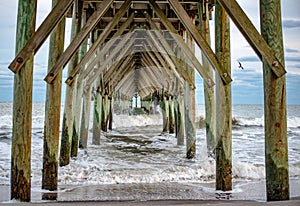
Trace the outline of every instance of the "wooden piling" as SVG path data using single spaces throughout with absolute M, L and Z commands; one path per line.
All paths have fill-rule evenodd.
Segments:
M 66 86 L 65 102 L 64 109 L 62 129 L 61 139 L 60 156 L 60 166 L 64 166 L 69 164 L 71 152 L 71 148 L 73 136 L 73 132 L 75 127 L 74 122 L 74 108 L 75 98 L 77 86 L 77 77 L 76 75 L 72 84 Z M 77 16 L 77 10 L 81 11 L 78 6 L 82 4 L 81 0 L 79 4 L 74 4 L 73 9 L 72 25 L 71 36 L 71 40 L 73 40 L 80 30 L 80 25 L 81 19 L 79 19 L 80 15 Z M 76 66 L 78 62 L 78 51 L 71 59 L 68 69 L 68 75 L 70 75 Z
M 162 133 L 168 133 L 169 129 L 169 106 L 166 94 L 163 93 L 161 97 L 161 105 L 163 121 L 163 128 Z
M 216 144 L 216 119 L 215 114 L 216 116 L 215 101 L 215 88 L 213 87 L 209 87 L 209 85 L 204 81 L 203 80 L 204 91 L 205 111 L 206 139 L 208 154 L 210 156 L 214 156 Z M 199 4 L 199 8 L 198 9 L 199 13 L 200 31 L 204 39 L 209 44 L 207 45 L 211 45 L 210 35 L 209 18 L 208 4 L 207 1 L 202 0 Z M 206 71 L 210 78 L 213 79 L 213 75 L 214 75 L 211 65 L 208 61 L 206 57 L 202 53 L 202 61 L 203 67 Z
M 109 102 L 108 95 L 106 94 L 104 94 L 102 98 L 102 109 L 101 124 L 102 131 L 107 132 L 108 114 L 109 116 Z
M 62 71 L 58 73 L 52 84 L 47 84 L 46 95 L 45 111 L 44 134 L 43 164 L 42 177 L 42 189 L 51 190 L 57 190 L 58 168 L 59 137 L 60 119 L 61 97 L 62 75 Z M 57 26 L 53 32 L 50 37 L 49 49 L 48 66 L 48 70 L 49 72 L 57 60 L 63 52 L 64 48 L 65 26 L 65 19 L 63 19 Z M 59 0 L 52 0 L 52 8 L 56 5 Z
M 79 148 L 84 149 L 88 148 L 87 147 L 88 135 L 89 131 L 90 113 L 91 97 L 92 91 L 92 87 L 87 87 L 84 89 L 83 96 L 83 105 L 81 118 L 80 137 L 79 144 Z
M 216 149 L 216 189 L 218 190 L 227 191 L 232 189 L 232 126 L 231 95 L 231 83 L 225 84 L 221 79 L 219 74 L 216 74 L 216 115 L 217 113 L 216 122 L 216 138 L 217 142 Z M 227 15 L 225 10 L 216 1 L 215 14 L 215 34 L 216 36 L 215 41 L 216 54 L 222 66 L 230 76 L 231 73 L 230 62 L 230 32 L 229 19 Z
M 99 78 L 97 82 L 96 80 L 95 90 L 94 105 L 93 124 L 93 134 L 92 143 L 96 145 L 98 145 L 100 144 L 101 128 L 101 123 L 102 107 L 102 103 L 101 86 L 100 88 L 101 83 L 101 79 Z
M 71 153 L 71 157 L 77 157 L 78 153 L 79 142 L 80 126 L 81 116 L 82 106 L 83 86 L 83 82 L 81 81 L 82 82 L 77 82 L 76 96 L 75 100 L 74 113 L 74 127 L 72 137 Z M 87 49 L 87 39 L 86 39 L 81 46 L 79 50 L 79 54 L 78 55 L 79 61 L 83 58 L 86 53 Z M 82 28 L 86 21 L 86 17 L 85 13 L 82 13 L 82 24 L 81 26 Z
M 184 145 L 184 110 L 183 105 L 184 103 L 183 98 L 181 94 L 179 94 L 176 98 L 175 100 L 176 104 L 175 109 L 176 113 L 176 131 L 177 145 Z
M 170 134 L 174 134 L 175 132 L 175 121 L 174 117 L 175 119 L 174 114 L 174 98 L 175 97 L 171 96 L 169 98 L 169 132 Z
M 265 156 L 266 178 L 267 201 L 284 200 L 289 200 L 289 181 L 288 158 L 287 122 L 286 109 L 286 79 L 285 75 L 277 78 L 276 74 L 272 71 L 267 62 L 263 57 L 264 98 L 265 126 Z M 283 66 L 284 64 L 284 54 L 281 17 L 281 0 L 260 0 L 261 33 L 268 45 L 276 52 L 275 55 Z
M 108 122 L 108 129 L 111 130 L 112 130 L 113 124 L 113 95 L 112 95 L 110 96 L 109 97 L 110 101 L 109 102 L 109 107 Z
M 32 93 L 33 71 L 33 61 L 34 57 L 32 53 L 30 57 L 18 72 L 14 75 L 14 90 L 13 113 L 12 145 L 11 150 L 11 198 L 25 202 L 29 202 L 31 197 L 31 145 L 32 113 Z M 37 3 L 36 0 L 18 0 L 18 7 L 17 26 L 16 35 L 16 55 L 21 50 L 35 30 L 36 8 Z

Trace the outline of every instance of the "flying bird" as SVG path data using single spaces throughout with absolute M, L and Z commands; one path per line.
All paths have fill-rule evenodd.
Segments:
M 238 61 L 239 65 L 238 68 L 242 68 L 240 69 L 244 70 L 243 66 L 242 66 L 241 62 Z

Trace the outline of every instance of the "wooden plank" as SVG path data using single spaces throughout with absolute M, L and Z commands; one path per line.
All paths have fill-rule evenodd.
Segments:
M 183 50 L 183 51 L 189 59 L 193 64 L 208 86 L 212 87 L 214 84 L 214 82 L 210 75 L 207 74 L 207 72 L 202 66 L 197 59 L 194 54 L 188 46 L 184 41 L 181 36 L 179 36 L 177 31 L 175 28 L 162 11 L 159 7 L 155 2 L 154 0 L 151 0 L 149 1 L 151 6 L 155 12 L 161 20 L 161 21 L 164 25 L 170 32 L 174 34 L 174 35 L 171 36 L 176 40 L 176 42 Z
M 105 28 L 86 54 L 74 70 L 72 74 L 70 74 L 66 82 L 70 85 L 71 84 L 74 77 L 88 64 L 91 59 L 95 59 L 94 55 L 96 51 L 105 41 L 115 26 L 117 25 L 121 18 L 123 16 L 130 6 L 131 2 L 131 0 L 126 0 L 122 5 L 120 9 L 114 17 L 113 21 L 109 22 Z M 129 24 L 132 20 L 134 16 L 134 11 L 128 19 L 130 20 L 124 23 L 125 25 L 119 29 L 118 30 L 111 40 L 107 43 L 105 48 L 110 48 L 117 40 L 114 39 L 119 36 L 121 36 L 118 34 L 121 34 L 126 28 L 125 26 Z M 85 69 L 82 74 L 83 78 L 84 78 L 90 73 L 91 69 L 91 66 L 90 69 Z
M 55 65 L 47 75 L 44 80 L 48 83 L 51 83 L 56 76 L 59 71 L 62 70 L 77 50 L 82 43 L 86 38 L 87 36 L 101 19 L 113 2 L 115 0 L 104 0 L 100 5 L 98 10 L 96 10 L 88 20 L 84 26 L 76 36 L 70 44 L 63 54 L 59 59 Z
M 59 151 L 60 119 L 61 97 L 62 75 L 61 71 L 53 82 L 53 84 L 47 84 L 46 95 L 45 111 L 44 134 L 43 160 L 42 179 L 42 189 L 49 190 L 57 190 L 58 178 L 58 167 Z M 50 70 L 59 57 L 63 53 L 64 47 L 65 25 L 65 20 L 63 19 L 57 26 L 52 33 L 50 37 L 49 50 L 49 54 L 48 61 L 48 69 Z M 64 0 L 54 0 L 52 5 L 54 5 Z
M 35 33 L 29 38 L 27 42 L 22 49 L 18 53 L 15 58 L 11 63 L 8 68 L 11 70 L 15 73 L 22 67 L 31 55 L 36 53 L 40 47 L 44 42 L 50 34 L 55 27 L 64 16 L 66 12 L 70 7 L 73 4 L 74 0 L 67 0 L 63 1 L 59 1 L 59 3 L 54 7 L 46 18 Z
M 257 30 L 250 20 L 236 1 L 237 0 L 218 0 L 218 1 L 226 11 L 237 27 L 262 61 L 262 56 L 277 77 L 283 76 L 286 72 L 284 67 L 281 63 L 276 56 L 276 51 L 271 48 Z
M 203 38 L 196 27 L 193 23 L 189 16 L 178 0 L 168 0 L 168 1 L 173 9 L 177 15 L 177 16 L 181 21 L 184 25 L 186 29 L 190 32 L 197 44 L 201 49 L 214 68 L 217 70 L 223 80 L 225 84 L 229 84 L 232 80 L 230 76 L 226 71 L 220 64 L 218 60 L 218 59 L 214 53 L 211 48 Z
M 232 113 L 231 109 L 232 105 L 231 94 L 231 84 L 224 85 L 221 79 L 216 75 L 216 115 L 216 138 L 217 142 L 216 149 L 216 189 L 218 190 L 227 191 L 232 190 Z M 231 74 L 230 59 L 230 32 L 229 19 L 227 15 L 225 10 L 216 2 L 215 13 L 215 24 L 216 54 L 227 73 Z
M 264 101 L 265 137 L 265 150 L 266 184 L 266 193 L 267 201 L 274 201 L 289 200 L 289 175 L 288 152 L 287 120 L 286 93 L 286 75 L 278 78 L 275 73 L 270 71 L 270 66 L 267 59 L 263 58 L 264 97 L 265 103 Z M 276 53 L 277 57 L 284 67 L 284 49 L 282 32 L 281 7 L 281 0 L 260 0 L 261 31 L 263 37 L 267 43 Z

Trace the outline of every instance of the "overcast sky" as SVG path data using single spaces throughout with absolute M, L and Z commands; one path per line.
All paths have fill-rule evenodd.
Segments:
M 231 37 L 232 79 L 232 98 L 233 104 L 263 104 L 263 88 L 262 65 L 260 61 L 247 42 L 231 21 Z M 300 0 L 282 0 L 283 33 L 284 37 L 285 57 L 285 65 L 287 72 L 286 78 L 287 80 L 287 100 L 288 104 L 300 104 L 300 14 L 299 10 L 300 6 Z M 8 68 L 8 66 L 15 56 L 15 37 L 17 9 L 17 0 L 3 1 L 0 1 L 0 97 L 0 101 L 12 101 L 13 97 L 13 74 Z M 44 101 L 45 97 L 46 84 L 43 80 L 47 72 L 48 41 L 45 42 L 35 57 L 34 80 L 34 91 L 33 95 L 34 101 Z M 239 3 L 259 31 L 259 0 L 238 0 Z M 51 0 L 38 0 L 37 28 L 45 18 L 49 12 L 51 7 Z M 203 103 L 203 88 L 201 79 L 198 75 L 196 78 L 197 88 L 197 103 Z M 70 25 L 68 20 L 67 28 L 66 43 L 69 43 Z M 244 70 L 238 69 L 238 61 L 242 62 Z M 211 27 L 213 32 L 213 21 L 211 21 Z M 67 78 L 64 75 L 64 80 Z

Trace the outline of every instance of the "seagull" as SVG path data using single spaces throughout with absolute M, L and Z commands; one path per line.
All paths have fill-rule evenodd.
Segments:
M 242 68 L 240 69 L 244 70 L 243 66 L 240 64 L 242 63 L 238 61 L 239 65 L 238 68 Z

